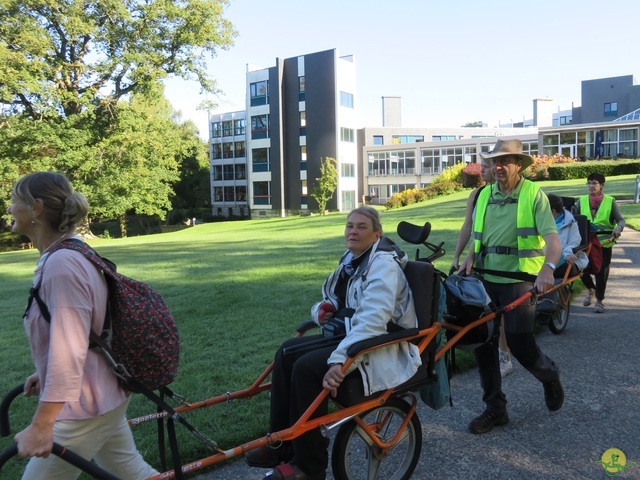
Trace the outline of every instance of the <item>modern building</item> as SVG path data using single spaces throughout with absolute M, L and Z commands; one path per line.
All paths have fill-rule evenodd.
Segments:
M 396 192 L 426 186 L 447 167 L 462 162 L 469 163 L 478 162 L 478 153 L 490 151 L 498 138 L 520 138 L 527 154 L 557 154 L 585 159 L 602 158 L 639 157 L 640 89 L 632 75 L 582 81 L 582 106 L 554 112 L 553 99 L 536 97 L 533 101 L 533 118 L 494 127 L 408 128 L 401 127 L 401 97 L 382 97 L 382 127 L 358 129 L 356 79 L 356 68 L 353 56 L 342 56 L 334 49 L 285 59 L 276 58 L 276 65 L 269 68 L 246 67 L 246 110 L 210 116 L 211 175 L 213 215 L 223 217 L 264 217 L 303 214 L 318 208 L 310 193 L 315 179 L 319 177 L 321 162 L 328 157 L 336 159 L 339 175 L 338 191 L 326 208 L 349 211 L 365 200 L 375 203 L 383 203 Z
M 336 160 L 339 174 L 338 192 L 327 208 L 347 211 L 357 206 L 358 155 L 356 141 L 357 117 L 356 68 L 353 56 L 339 56 L 338 51 L 334 49 L 286 59 L 276 59 L 276 65 L 269 68 L 246 68 L 246 112 L 211 116 L 211 154 L 213 215 L 226 217 L 241 211 L 246 204 L 247 211 L 240 216 L 282 216 L 304 213 L 318 207 L 310 193 L 315 179 L 319 177 L 321 162 L 328 157 Z M 226 122 L 233 122 L 242 120 L 247 121 L 243 136 L 228 135 L 237 131 L 224 128 Z M 235 166 L 243 161 L 244 156 L 246 178 L 237 178 Z M 235 149 L 238 144 L 243 145 L 241 150 Z M 246 196 L 241 194 L 246 187 Z M 219 130 L 221 137 L 216 137 Z
M 624 76 L 587 80 L 581 82 L 581 106 L 572 108 L 573 124 L 586 124 L 608 122 L 627 115 L 640 107 L 640 87 L 632 74 Z
M 237 217 L 241 218 L 249 216 L 247 192 L 248 188 L 246 150 L 246 112 L 242 111 L 210 116 L 209 123 L 211 188 L 213 215 L 219 217 Z
M 498 138 L 508 139 L 515 138 L 522 140 L 524 152 L 533 155 L 538 155 L 538 133 L 536 128 L 506 128 L 461 127 L 453 128 L 409 129 L 387 128 L 366 128 L 359 131 L 359 143 L 362 147 L 363 197 L 372 204 L 384 204 L 394 194 L 408 189 L 421 188 L 433 182 L 434 178 L 446 168 L 462 162 L 467 163 L 476 163 L 479 159 L 479 153 L 491 151 Z

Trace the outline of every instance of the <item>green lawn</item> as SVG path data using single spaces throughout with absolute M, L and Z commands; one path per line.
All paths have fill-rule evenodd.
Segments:
M 168 234 L 90 242 L 103 254 L 117 263 L 122 273 L 151 284 L 165 296 L 179 325 L 182 341 L 180 374 L 172 388 L 195 401 L 247 386 L 270 361 L 280 342 L 292 334 L 298 322 L 308 317 L 310 306 L 319 299 L 321 282 L 334 268 L 344 248 L 342 236 L 346 214 L 332 214 L 325 217 L 299 217 L 206 224 Z M 21 321 L 37 251 L 0 252 L 0 300 L 5 319 L 0 324 L 0 363 L 3 367 L 0 384 L 2 394 L 25 379 L 32 371 L 31 360 Z M 417 223 L 432 222 L 431 242 L 445 241 L 447 255 L 435 263 L 437 267 L 447 271 L 463 217 L 468 190 L 412 206 L 381 213 L 384 230 L 413 256 L 416 248 L 400 241 L 394 232 L 401 219 Z M 268 398 L 263 395 L 254 399 L 213 407 L 187 416 L 200 429 L 226 449 L 267 432 Z M 157 465 L 155 430 L 152 425 L 134 427 L 138 446 L 148 460 Z M 634 193 L 635 175 L 607 179 L 605 191 L 620 199 L 631 199 Z M 14 431 L 27 425 L 35 406 L 35 400 L 19 398 L 11 411 Z M 574 196 L 586 193 L 585 181 L 541 182 L 544 191 Z M 180 443 L 186 461 L 207 455 L 198 442 L 181 431 Z M 629 225 L 640 229 L 640 205 L 624 203 L 621 207 Z M 131 417 L 155 410 L 142 396 L 136 395 L 129 410 Z M 22 462 L 13 460 L 3 471 L 2 478 L 19 478 Z M 0 449 L 12 443 L 10 439 L 0 439 Z

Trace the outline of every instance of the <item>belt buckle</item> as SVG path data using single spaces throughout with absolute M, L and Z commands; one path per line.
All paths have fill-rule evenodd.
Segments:
M 496 253 L 499 254 L 506 254 L 507 252 L 507 248 L 502 246 L 498 246 L 497 248 L 496 246 Z

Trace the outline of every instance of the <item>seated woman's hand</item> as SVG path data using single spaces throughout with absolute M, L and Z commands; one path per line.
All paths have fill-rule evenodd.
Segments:
M 327 323 L 333 316 L 334 308 L 332 304 L 328 302 L 323 302 L 320 306 L 318 313 L 318 322 L 321 326 Z
M 336 397 L 338 388 L 344 379 L 345 376 L 342 372 L 342 364 L 335 364 L 331 365 L 324 377 L 322 385 L 325 390 L 329 390 L 332 396 Z

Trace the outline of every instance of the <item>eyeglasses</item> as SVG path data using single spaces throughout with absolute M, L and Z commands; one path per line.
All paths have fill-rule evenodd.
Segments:
M 600 185 L 600 182 L 596 181 L 587 181 L 586 184 L 589 185 Z

